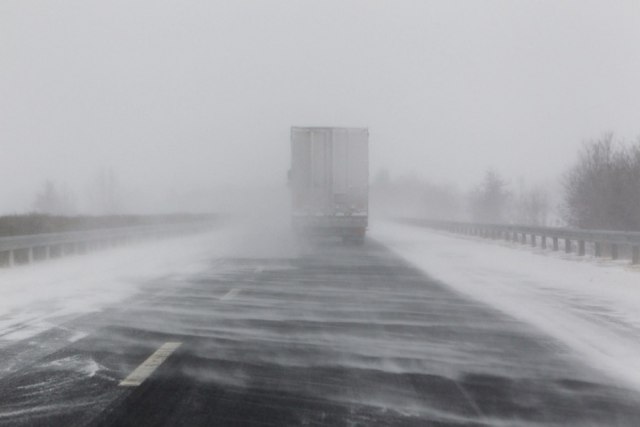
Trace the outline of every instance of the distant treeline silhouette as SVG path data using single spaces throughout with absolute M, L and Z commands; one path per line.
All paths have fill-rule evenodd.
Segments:
M 180 214 L 154 215 L 122 215 L 100 216 L 58 216 L 42 214 L 9 215 L 0 217 L 0 237 L 34 234 L 92 230 L 134 226 L 154 225 L 205 222 L 214 220 L 219 217 L 214 214 Z
M 516 186 L 506 180 L 494 169 L 489 169 L 480 183 L 467 192 L 459 191 L 455 185 L 435 185 L 414 176 L 391 179 L 387 170 L 381 170 L 372 182 L 372 202 L 374 209 L 387 216 L 452 221 L 470 221 L 480 223 L 567 227 L 595 230 L 640 231 L 640 137 L 635 142 L 614 138 L 613 134 L 609 133 L 584 143 L 573 165 L 568 168 L 561 180 L 541 185 L 527 185 L 522 181 Z

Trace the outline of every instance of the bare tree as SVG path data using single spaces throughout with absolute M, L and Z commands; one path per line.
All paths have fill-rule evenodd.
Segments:
M 640 230 L 640 142 L 631 147 L 623 143 L 614 141 L 613 134 L 607 134 L 600 138 L 585 144 L 576 163 L 565 176 L 564 184 L 565 196 L 563 213 L 566 221 L 571 225 L 579 228 L 625 230 Z
M 521 185 L 517 195 L 514 197 L 512 218 L 514 223 L 535 226 L 547 226 L 551 211 L 551 205 L 548 194 L 541 186 L 528 188 L 523 185 Z
M 506 209 L 510 196 L 505 182 L 495 170 L 487 170 L 483 181 L 471 195 L 471 213 L 474 220 L 479 222 L 490 223 L 501 223 L 505 221 Z

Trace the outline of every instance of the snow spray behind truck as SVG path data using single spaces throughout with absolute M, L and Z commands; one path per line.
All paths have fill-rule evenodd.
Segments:
M 292 223 L 294 228 L 301 233 L 343 237 L 342 239 L 363 242 L 368 224 L 368 189 L 369 185 L 368 150 L 368 128 L 310 127 L 291 127 L 291 146 L 292 162 L 290 174 L 290 184 L 292 195 Z

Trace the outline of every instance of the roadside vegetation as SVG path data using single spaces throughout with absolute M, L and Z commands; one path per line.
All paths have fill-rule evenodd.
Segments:
M 562 212 L 567 223 L 578 228 L 640 231 L 640 140 L 635 145 L 615 140 L 613 135 L 609 134 L 585 144 L 575 165 L 565 176 L 564 186 L 565 194 Z
M 599 138 L 585 142 L 574 163 L 560 178 L 543 183 L 527 184 L 521 179 L 517 181 L 506 179 L 495 169 L 488 170 L 477 185 L 465 191 L 453 185 L 429 183 L 414 176 L 392 179 L 387 171 L 379 172 L 372 184 L 372 202 L 374 209 L 385 215 L 415 217 L 434 219 L 542 226 L 566 226 L 578 228 L 629 231 L 640 231 L 640 138 L 634 142 L 616 139 L 613 134 L 605 134 Z
M 98 216 L 65 216 L 41 214 L 27 214 L 25 215 L 12 215 L 0 217 L 0 237 L 14 236 L 32 234 L 65 232 L 72 231 L 81 231 L 136 226 L 204 222 L 212 221 L 217 218 L 214 214 L 182 214 L 160 215 L 120 215 Z

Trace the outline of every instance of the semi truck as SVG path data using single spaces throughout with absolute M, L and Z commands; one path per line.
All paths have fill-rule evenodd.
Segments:
M 365 128 L 321 127 L 291 127 L 291 167 L 289 177 L 292 199 L 292 225 L 297 232 L 308 235 L 339 236 L 346 241 L 363 243 L 368 225 L 368 196 L 369 184 L 368 143 L 369 131 Z

